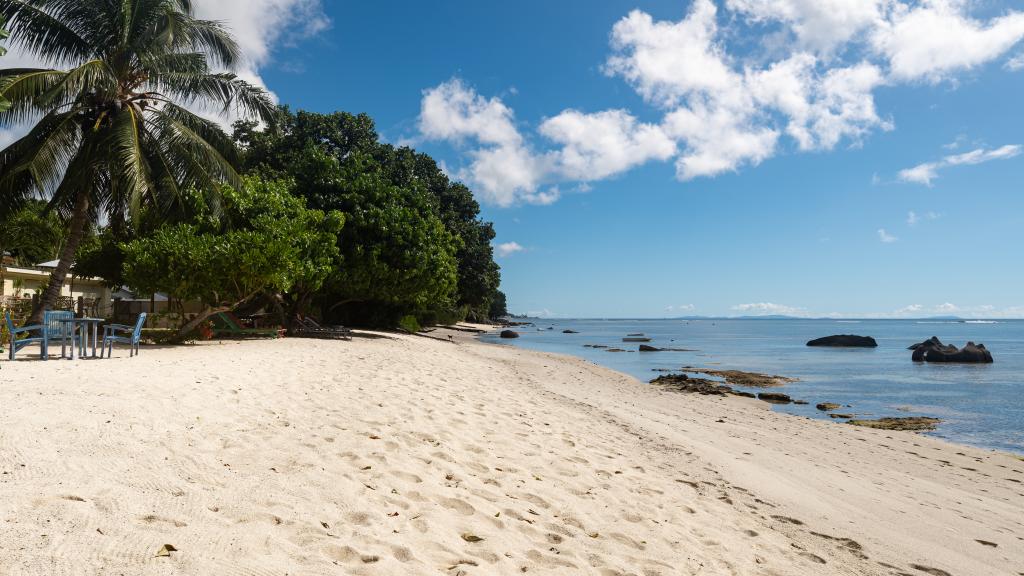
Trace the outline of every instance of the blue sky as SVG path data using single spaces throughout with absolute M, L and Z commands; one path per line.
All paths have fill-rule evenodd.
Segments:
M 498 231 L 504 287 L 512 310 L 561 316 L 640 317 L 789 313 L 801 315 L 916 316 L 953 313 L 968 316 L 1024 316 L 1024 268 L 1017 265 L 1017 247 L 1024 245 L 1024 201 L 1021 190 L 1024 115 L 1020 112 L 1024 19 L 1009 2 L 840 0 L 829 15 L 816 12 L 815 3 L 799 0 L 571 1 L 554 2 L 331 2 L 322 6 L 330 28 L 279 44 L 260 73 L 282 102 L 310 110 L 368 112 L 385 139 L 426 150 L 473 187 Z M 795 98 L 796 107 L 772 103 Z
M 503 3 L 478 1 L 198 0 L 199 15 L 226 20 L 250 58 L 242 74 L 267 85 L 283 103 L 308 110 L 366 112 L 375 119 L 383 138 L 428 152 L 474 190 L 497 229 L 504 288 L 512 311 L 571 317 L 655 317 L 689 315 L 789 314 L 898 317 L 943 314 L 983 317 L 1024 317 L 1024 269 L 1016 263 L 1024 239 L 1023 156 L 1024 16 L 1019 3 L 1002 0 L 604 0 L 523 0 Z

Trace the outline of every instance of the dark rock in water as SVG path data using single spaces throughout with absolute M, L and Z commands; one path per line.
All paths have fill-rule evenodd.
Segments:
M 705 395 L 711 395 L 724 396 L 736 393 L 731 387 L 715 381 L 697 378 L 690 378 L 685 374 L 672 374 L 659 376 L 649 383 L 656 385 L 667 386 L 677 391 Z
M 563 334 L 577 334 L 578 332 L 574 330 L 568 329 L 562 331 Z
M 835 403 L 820 403 L 816 405 L 817 409 L 821 411 L 826 411 L 826 412 L 838 409 L 842 406 Z
M 936 418 L 922 417 L 908 417 L 896 418 L 888 417 L 875 420 L 848 420 L 848 424 L 872 428 L 888 430 L 921 431 L 934 430 L 941 420 Z
M 852 335 L 835 335 L 821 338 L 807 342 L 807 346 L 818 347 L 877 347 L 877 342 L 871 337 Z
M 909 349 L 913 349 L 912 360 L 916 362 L 952 363 L 994 363 L 991 353 L 985 348 L 984 344 L 976 344 L 969 341 L 961 350 L 952 345 L 944 345 L 937 337 L 933 337 L 921 343 L 914 345 Z
M 512 339 L 517 338 L 520 336 L 517 332 L 510 330 L 504 330 L 500 332 L 500 338 L 508 339 Z
M 792 399 L 788 395 L 779 393 L 758 393 L 757 398 L 763 401 L 775 404 L 788 404 L 792 403 Z
M 625 352 L 625 350 L 618 348 L 610 348 L 606 349 L 606 352 Z
M 794 399 L 793 404 L 798 405 L 808 405 L 809 403 L 808 401 L 802 400 L 795 400 Z
M 626 337 L 621 340 L 624 342 L 650 342 L 652 338 L 642 337 Z
M 829 416 L 834 419 L 849 419 L 853 418 L 853 415 L 849 414 L 835 413 L 830 413 Z
M 739 386 L 761 388 L 780 386 L 789 383 L 799 381 L 797 379 L 780 376 L 733 370 L 700 369 L 689 366 L 685 366 L 681 371 L 699 374 L 703 374 L 722 378 L 729 384 Z
M 639 352 L 656 352 L 663 351 L 663 349 L 643 344 L 639 345 Z

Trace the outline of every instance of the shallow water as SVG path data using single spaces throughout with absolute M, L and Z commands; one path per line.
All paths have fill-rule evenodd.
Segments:
M 778 406 L 776 410 L 830 421 L 828 415 L 815 409 L 815 403 L 832 402 L 847 406 L 839 411 L 871 418 L 890 416 L 931 416 L 943 419 L 937 430 L 928 434 L 969 445 L 1024 453 L 1024 321 L 975 322 L 886 320 L 840 321 L 833 320 L 719 319 L 713 320 L 536 320 L 536 325 L 515 328 L 522 336 L 515 340 L 501 340 L 490 334 L 484 339 L 531 349 L 575 355 L 647 381 L 657 376 L 656 368 L 676 369 L 687 366 L 754 371 L 799 378 L 798 382 L 775 389 L 811 404 Z M 985 344 L 996 360 L 990 365 L 913 364 L 908 346 L 936 335 L 945 343 L 962 346 L 968 341 Z M 806 347 L 807 340 L 834 334 L 856 334 L 875 337 L 880 347 L 873 349 L 838 349 Z M 586 344 L 601 344 L 636 351 L 639 344 L 621 342 L 628 333 L 645 333 L 653 346 L 695 349 L 691 352 L 613 353 L 582 346 Z M 577 330 L 579 334 L 562 334 L 563 329 Z

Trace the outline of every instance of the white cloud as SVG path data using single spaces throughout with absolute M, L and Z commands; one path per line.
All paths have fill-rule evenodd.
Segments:
M 973 16 L 978 3 L 971 0 L 694 0 L 679 20 L 658 20 L 643 10 L 633 10 L 613 25 L 604 73 L 627 82 L 662 118 L 657 122 L 641 122 L 634 112 L 620 109 L 591 112 L 568 109 L 538 124 L 537 140 L 517 127 L 511 109 L 499 99 L 481 97 L 456 79 L 426 92 L 456 100 L 423 103 L 422 137 L 466 145 L 467 166 L 457 173 L 479 189 L 484 200 L 504 206 L 537 200 L 538 188 L 605 179 L 652 161 L 674 161 L 678 180 L 710 177 L 766 162 L 789 145 L 800 151 L 828 151 L 844 144 L 859 146 L 874 132 L 894 129 L 894 122 L 878 113 L 874 96 L 879 89 L 909 83 L 955 81 L 958 74 L 975 69 L 1009 52 L 1024 36 L 1024 12 L 1013 9 L 986 19 Z M 903 180 L 930 183 L 939 169 L 956 161 L 923 164 L 900 173 Z M 1006 63 L 1009 68 L 1024 66 L 1024 53 Z M 751 37 L 762 49 L 749 50 Z M 437 123 L 429 115 L 440 109 Z
M 1024 52 L 1022 52 L 1009 59 L 1005 64 L 1005 68 L 1011 71 L 1017 71 L 1024 70 Z
M 938 220 L 942 215 L 933 211 L 929 211 L 923 214 L 919 214 L 914 211 L 908 211 L 907 224 L 912 227 L 924 220 Z
M 486 99 L 467 86 L 460 79 L 456 78 L 424 92 L 419 120 L 419 129 L 422 135 L 428 139 L 462 141 L 471 138 L 488 145 L 505 146 L 513 147 L 522 145 L 523 140 L 514 122 L 514 113 L 498 98 Z
M 875 128 L 888 129 L 892 126 L 877 115 L 872 91 L 883 82 L 883 72 L 874 64 L 863 62 L 833 68 L 812 53 L 799 51 L 761 68 L 739 62 L 728 53 L 720 37 L 715 4 L 709 0 L 695 0 L 688 15 L 680 22 L 655 22 L 649 14 L 635 11 L 615 25 L 612 35 L 613 54 L 605 65 L 606 73 L 624 78 L 651 104 L 668 110 L 664 123 L 666 134 L 680 141 L 682 151 L 677 161 L 677 175 L 683 180 L 733 171 L 744 165 L 756 165 L 776 154 L 780 133 L 779 124 L 785 124 L 785 132 L 794 139 L 801 150 L 832 150 L 844 137 L 857 140 Z M 751 2 L 739 2 L 734 8 L 751 9 L 758 8 Z M 766 15 L 756 11 L 747 13 L 757 19 Z
M 676 145 L 659 126 L 637 122 L 636 118 L 624 110 L 611 110 L 590 114 L 585 114 L 575 110 L 568 110 L 546 120 L 539 127 L 540 133 L 561 146 L 553 155 L 559 173 L 568 179 L 582 181 L 600 180 L 615 175 L 652 160 L 666 160 L 675 155 Z
M 495 247 L 495 251 L 498 256 L 504 258 L 516 253 L 522 252 L 526 249 L 518 243 L 513 241 L 499 244 Z
M 898 174 L 898 179 L 904 182 L 922 184 L 930 186 L 937 177 L 940 170 L 950 167 L 964 165 L 974 165 L 996 160 L 1010 159 L 1019 155 L 1024 150 L 1024 146 L 1013 144 L 1015 145 L 1005 145 L 999 148 L 990 150 L 982 149 L 976 149 L 965 153 L 947 156 L 936 162 L 923 163 L 908 169 L 901 170 Z
M 924 0 L 915 6 L 902 2 L 894 2 L 885 21 L 881 21 L 871 34 L 870 43 L 875 52 L 888 60 L 891 76 L 898 81 L 921 80 L 937 82 L 948 78 L 953 73 L 974 68 L 997 58 L 1009 50 L 1024 38 L 1024 12 L 1009 12 L 986 23 L 970 18 L 964 11 L 973 3 L 962 0 Z
M 890 234 L 884 229 L 878 229 L 877 232 L 879 239 L 882 243 L 893 243 L 899 240 L 897 237 Z
M 696 309 L 695 305 L 691 304 L 685 304 L 683 305 L 670 305 L 665 308 L 666 313 L 678 313 L 691 312 Z
M 748 315 L 782 315 L 801 316 L 806 315 L 806 309 L 768 302 L 740 304 L 731 307 L 733 311 L 741 312 Z
M 827 54 L 849 41 L 856 35 L 877 22 L 881 17 L 884 0 L 726 0 L 726 7 L 747 17 L 753 22 L 776 21 L 786 23 L 801 47 Z
M 513 111 L 498 98 L 484 98 L 457 77 L 432 88 L 424 91 L 419 120 L 419 133 L 426 140 L 443 140 L 470 147 L 468 154 L 471 160 L 468 166 L 456 171 L 456 176 L 473 184 L 485 201 L 500 206 L 509 206 L 521 202 L 547 204 L 557 199 L 558 193 L 536 191 L 549 170 L 548 159 L 534 154 L 527 146 L 515 123 Z

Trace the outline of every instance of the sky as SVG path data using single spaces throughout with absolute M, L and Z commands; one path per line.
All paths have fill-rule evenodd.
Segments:
M 280 102 L 307 110 L 365 112 L 374 117 L 382 139 L 434 155 L 451 177 L 468 183 L 498 232 L 495 247 L 511 312 L 558 317 L 651 317 L 783 314 L 802 316 L 885 317 L 1024 317 L 1024 267 L 1018 266 L 1018 247 L 1024 246 L 1024 118 L 1020 104 L 1024 78 L 1024 6 L 1008 0 L 527 0 L 503 3 L 478 1 L 196 0 L 198 14 L 226 21 L 249 56 L 241 74 L 271 89 Z

